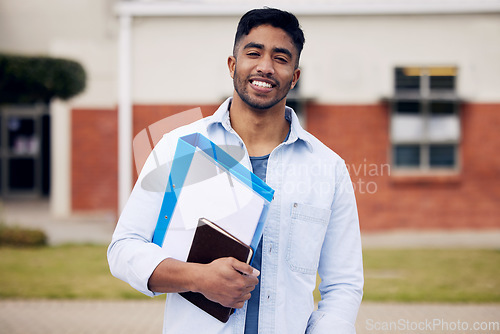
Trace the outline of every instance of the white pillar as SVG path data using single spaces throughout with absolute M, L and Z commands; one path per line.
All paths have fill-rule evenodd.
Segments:
M 51 175 L 50 179 L 51 185 L 50 205 L 52 215 L 56 217 L 66 217 L 70 215 L 71 211 L 71 110 L 68 104 L 55 98 L 50 104 L 51 152 Z
M 118 205 L 119 213 L 123 209 L 130 194 L 132 187 L 132 117 L 131 94 L 131 26 L 132 20 L 130 16 L 126 15 L 120 16 L 119 54 L 119 83 L 118 138 Z

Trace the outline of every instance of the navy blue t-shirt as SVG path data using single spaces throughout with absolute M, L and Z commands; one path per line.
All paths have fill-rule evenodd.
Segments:
M 259 282 L 251 293 L 251 297 L 248 301 L 244 334 L 258 334 L 259 303 L 260 301 L 260 276 L 259 278 Z M 258 176 L 262 181 L 266 182 L 266 177 L 268 160 L 270 155 L 268 155 L 257 157 L 250 157 L 251 162 L 254 174 Z M 258 246 L 251 266 L 260 271 L 261 271 L 262 254 L 262 236 Z M 288 140 L 291 129 L 291 125 L 289 131 L 284 141 L 285 142 Z M 285 117 L 290 124 L 291 120 L 287 114 Z
M 245 334 L 258 334 L 259 303 L 260 299 L 260 276 L 259 278 L 259 282 L 251 293 L 251 298 L 248 300 L 245 327 Z M 251 165 L 252 163 L 253 173 L 257 175 L 262 181 L 266 182 L 266 174 L 269 155 L 257 157 L 250 157 Z M 262 238 L 261 238 L 251 266 L 260 271 L 261 270 L 262 254 Z

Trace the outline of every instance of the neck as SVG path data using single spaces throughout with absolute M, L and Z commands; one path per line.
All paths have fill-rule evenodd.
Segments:
M 250 107 L 239 98 L 238 94 L 234 94 L 230 109 L 231 126 L 239 135 L 245 144 L 250 156 L 263 156 L 271 153 L 274 148 L 284 141 L 289 131 L 289 124 L 285 117 L 285 100 L 269 109 L 262 110 L 258 109 L 257 110 Z

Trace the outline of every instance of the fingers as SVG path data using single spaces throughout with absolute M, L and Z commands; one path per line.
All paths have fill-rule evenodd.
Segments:
M 236 296 L 222 298 L 218 300 L 213 300 L 221 304 L 226 307 L 235 308 L 241 308 L 244 306 L 245 302 L 251 298 L 251 294 L 249 291 L 248 293 L 239 295 L 240 296 L 234 297 Z M 205 296 L 209 299 L 212 299 L 207 296 Z
M 243 262 L 233 259 L 233 261 L 231 264 L 235 270 L 236 270 L 243 274 L 250 276 L 258 277 L 260 275 L 260 271 Z
M 207 270 L 204 276 L 203 287 L 200 291 L 209 299 L 228 307 L 239 308 L 243 307 L 244 303 L 251 297 L 251 293 L 255 288 L 259 281 L 253 268 L 247 264 L 239 261 L 233 258 L 220 258 L 207 265 Z
M 239 261 L 235 259 L 230 259 L 232 260 L 231 264 L 232 268 L 240 274 L 246 287 L 251 287 L 250 291 L 254 289 L 255 285 L 257 285 L 259 281 L 258 277 L 261 273 L 256 269 L 245 263 Z
M 236 308 L 242 308 L 244 305 L 246 301 L 250 299 L 251 295 L 250 293 L 249 293 L 244 296 L 243 297 L 241 301 L 236 302 L 231 306 L 229 307 Z

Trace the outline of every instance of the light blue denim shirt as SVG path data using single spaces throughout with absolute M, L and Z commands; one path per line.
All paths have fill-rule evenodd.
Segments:
M 288 139 L 273 150 L 269 157 L 266 182 L 276 191 L 271 204 L 262 239 L 263 244 L 259 318 L 259 333 L 338 333 L 342 334 L 355 333 L 355 322 L 362 297 L 363 285 L 363 271 L 359 224 L 353 187 L 344 162 L 340 157 L 301 127 L 293 110 L 287 107 L 286 112 L 291 119 L 291 131 Z M 144 177 L 160 165 L 167 165 L 172 159 L 178 137 L 195 132 L 200 132 L 218 145 L 240 146 L 244 151 L 243 164 L 251 170 L 250 160 L 243 142 L 231 126 L 228 109 L 231 99 L 227 99 L 213 115 L 173 131 L 165 135 L 155 148 L 156 156 L 148 159 L 121 215 L 108 250 L 108 260 L 112 274 L 128 283 L 137 290 L 149 296 L 158 295 L 147 288 L 149 277 L 164 257 L 158 246 L 151 242 L 163 198 L 162 191 L 153 191 L 144 186 Z M 194 306 L 176 293 L 167 294 L 163 333 L 221 333 L 242 334 L 244 329 L 246 305 L 234 313 L 225 325 Z M 315 287 L 317 271 L 321 278 L 320 286 L 321 300 L 316 311 L 312 293 Z

